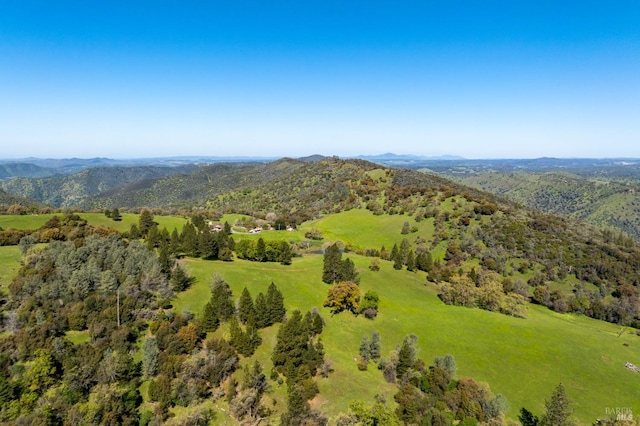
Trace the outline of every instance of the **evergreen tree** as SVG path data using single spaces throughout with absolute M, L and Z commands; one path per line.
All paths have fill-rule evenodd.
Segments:
M 229 331 L 230 335 L 229 342 L 236 350 L 239 353 L 246 356 L 249 356 L 248 353 L 252 352 L 246 335 L 241 328 L 237 318 L 234 316 L 229 319 Z
M 403 266 L 403 258 L 402 254 L 400 250 L 395 250 L 395 254 L 392 255 L 393 267 L 397 270 L 401 270 Z M 396 248 L 395 244 L 393 248 Z
M 221 320 L 227 320 L 233 316 L 235 310 L 231 299 L 232 293 L 228 283 L 225 282 L 219 275 L 215 275 L 210 303 L 212 304 L 217 317 Z
M 351 259 L 348 258 L 341 261 L 338 278 L 339 281 L 349 281 L 357 283 L 359 282 L 359 278 L 358 273 L 355 269 L 355 265 Z
M 201 315 L 201 327 L 206 331 L 214 331 L 218 328 L 219 324 L 219 320 L 216 314 L 216 312 L 213 304 L 209 301 L 204 307 L 203 311 Z
M 520 416 L 519 414 L 518 418 L 523 426 L 538 426 L 539 422 L 539 418 L 525 408 L 523 406 L 520 411 Z
M 567 397 L 564 386 L 561 382 L 554 390 L 550 398 L 545 401 L 545 405 L 546 411 L 540 420 L 539 424 L 542 426 L 572 426 L 576 423 L 569 417 L 572 415 L 573 411 L 570 406 L 571 404 Z
M 198 247 L 198 251 L 200 256 L 204 259 L 211 260 L 215 260 L 219 258 L 220 247 L 215 234 L 207 227 L 200 231 L 199 230 Z
M 402 377 L 409 369 L 414 367 L 416 360 L 416 349 L 415 345 L 417 341 L 417 336 L 413 335 L 406 336 L 398 353 L 398 360 L 396 368 L 396 378 L 401 379 Z
M 326 248 L 323 260 L 323 270 L 322 281 L 328 284 L 334 283 L 339 281 L 340 273 L 340 269 L 342 265 L 342 255 L 338 247 L 335 243 Z
M 185 270 L 177 263 L 171 274 L 170 283 L 173 290 L 177 292 L 183 291 L 190 287 L 194 281 L 196 279 L 189 276 Z
M 266 300 L 268 312 L 268 325 L 276 324 L 274 323 L 278 322 L 282 322 L 285 314 L 286 314 L 286 310 L 284 306 L 284 299 L 282 294 L 272 281 L 267 291 Z
M 410 250 L 407 255 L 406 267 L 408 271 L 415 271 L 416 269 L 416 262 L 414 253 Z
M 199 256 L 198 243 L 198 238 L 195 227 L 190 223 L 184 225 L 180 238 L 183 252 L 188 256 L 197 257 Z
M 271 325 L 269 321 L 269 314 L 267 302 L 266 298 L 263 293 L 259 293 L 255 300 L 255 306 L 256 328 L 263 328 Z
M 238 314 L 240 321 L 245 325 L 250 315 L 256 317 L 256 313 L 251 295 L 246 287 L 244 287 L 238 305 Z
M 420 271 L 430 272 L 433 266 L 433 262 L 432 258 L 431 253 L 427 251 L 428 252 L 423 252 L 419 253 L 416 257 L 416 265 L 417 269 L 422 270 Z
M 138 227 L 141 237 L 147 237 L 148 234 L 151 228 L 154 224 L 154 217 L 150 210 L 145 209 L 140 213 Z
M 364 362 L 367 363 L 372 359 L 371 348 L 371 343 L 368 336 L 366 334 L 362 339 L 360 344 L 359 353 Z
M 264 262 L 267 260 L 266 251 L 266 246 L 264 241 L 261 237 L 257 240 L 256 247 L 256 260 L 260 262 Z
M 174 254 L 179 253 L 181 249 L 180 244 L 180 237 L 176 227 L 174 228 L 170 236 L 170 240 L 169 249 L 172 254 Z
M 374 330 L 372 334 L 372 336 L 370 346 L 370 351 L 371 359 L 375 361 L 379 361 L 381 357 L 381 349 L 380 334 L 379 332 Z
M 158 348 L 157 342 L 155 337 L 147 337 L 144 342 L 142 346 L 143 357 L 142 360 L 142 370 L 143 376 L 147 379 L 156 375 L 158 366 L 159 349 Z

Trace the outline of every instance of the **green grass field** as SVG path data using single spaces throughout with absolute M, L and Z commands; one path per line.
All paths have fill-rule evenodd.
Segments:
M 364 249 L 369 248 L 379 249 L 383 246 L 390 251 L 394 244 L 400 244 L 405 238 L 412 242 L 419 236 L 429 240 L 433 239 L 434 225 L 433 219 L 425 220 L 418 223 L 412 217 L 405 215 L 375 215 L 370 211 L 363 209 L 353 209 L 351 210 L 326 216 L 322 218 L 304 223 L 300 228 L 304 231 L 315 227 L 322 230 L 325 239 L 334 242 L 339 240 L 345 243 L 350 243 L 356 248 Z M 402 226 L 405 222 L 418 227 L 418 232 L 401 235 Z
M 40 215 L 0 215 L 0 228 L 6 229 L 10 228 L 21 229 L 38 229 L 54 216 L 62 217 L 64 214 L 44 214 Z M 102 213 L 79 213 L 79 216 L 87 220 L 90 225 L 97 226 L 102 226 L 114 228 L 120 232 L 128 231 L 132 224 L 138 224 L 139 215 L 126 213 L 122 214 L 122 220 L 117 222 L 107 217 Z M 154 220 L 161 230 L 165 226 L 170 233 L 175 227 L 180 232 L 182 228 L 187 221 L 185 218 L 176 216 L 154 216 Z
M 355 360 L 362 336 L 376 329 L 381 333 L 384 356 L 408 334 L 413 333 L 418 336 L 419 356 L 430 364 L 434 357 L 451 353 L 458 363 L 458 377 L 469 376 L 489 384 L 493 392 L 505 395 L 510 403 L 509 417 L 515 418 L 523 405 L 538 415 L 544 411 L 544 402 L 558 383 L 563 382 L 574 405 L 576 417 L 586 424 L 606 415 L 606 407 L 629 407 L 640 411 L 640 375 L 623 367 L 627 361 L 640 366 L 640 337 L 628 332 L 618 338 L 619 326 L 574 315 L 560 315 L 540 307 L 531 305 L 528 319 L 519 319 L 485 311 L 444 305 L 438 298 L 435 286 L 425 284 L 424 274 L 394 270 L 389 262 L 382 262 L 382 271 L 372 272 L 367 269 L 369 258 L 350 255 L 361 273 L 362 292 L 372 289 L 380 295 L 380 315 L 373 321 L 343 313 L 332 317 L 322 305 L 328 286 L 321 282 L 322 255 L 310 255 L 302 258 L 296 258 L 291 266 L 240 261 L 226 263 L 189 260 L 188 267 L 199 280 L 191 289 L 179 295 L 175 303 L 176 308 L 198 313 L 210 297 L 209 286 L 212 273 L 220 273 L 231 286 L 237 298 L 245 285 L 254 297 L 273 281 L 283 292 L 288 310 L 299 309 L 305 311 L 317 306 L 328 323 L 322 335 L 327 357 L 332 361 L 334 370 L 330 380 L 319 379 L 321 394 L 314 403 L 324 411 L 333 416 L 346 410 L 352 400 L 363 400 L 371 404 L 376 393 L 383 393 L 391 402 L 395 387 L 384 382 L 381 374 L 372 364 L 367 372 L 358 371 Z M 272 331 L 261 347 L 261 359 L 266 371 L 270 371 L 269 353 L 275 342 Z
M 20 249 L 16 246 L 5 246 L 0 248 L 0 293 L 6 290 L 13 279 L 17 274 L 21 266 L 20 262 L 21 258 Z

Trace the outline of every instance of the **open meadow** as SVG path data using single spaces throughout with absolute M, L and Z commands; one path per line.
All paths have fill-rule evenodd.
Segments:
M 210 296 L 209 286 L 212 274 L 219 273 L 231 285 L 235 298 L 247 287 L 254 298 L 273 281 L 283 293 L 288 311 L 318 308 L 327 322 L 322 336 L 327 358 L 333 362 L 333 377 L 345 386 L 335 387 L 319 378 L 320 394 L 316 402 L 330 415 L 346 411 L 350 401 L 361 400 L 371 403 L 375 394 L 382 393 L 391 402 L 396 387 L 386 383 L 373 363 L 366 372 L 359 371 L 355 361 L 362 336 L 376 330 L 380 331 L 384 357 L 410 333 L 418 335 L 419 356 L 430 364 L 436 356 L 452 354 L 457 361 L 458 377 L 469 376 L 489 384 L 493 392 L 504 394 L 510 405 L 508 415 L 514 419 L 522 406 L 537 414 L 544 412 L 544 402 L 558 383 L 563 382 L 575 409 L 575 416 L 586 424 L 605 416 L 607 407 L 623 406 L 638 409 L 640 375 L 625 368 L 625 361 L 640 365 L 640 337 L 628 331 L 619 336 L 620 326 L 569 314 L 561 315 L 531 304 L 527 320 L 481 310 L 446 305 L 438 299 L 436 285 L 425 283 L 425 274 L 394 270 L 390 262 L 382 262 L 380 272 L 368 271 L 369 258 L 350 254 L 361 274 L 361 290 L 375 290 L 380 295 L 380 314 L 373 321 L 347 313 L 332 316 L 322 304 L 329 286 L 321 282 L 322 255 L 309 255 L 295 260 L 290 266 L 242 261 L 227 262 L 187 261 L 189 269 L 198 281 L 193 287 L 179 295 L 174 306 L 198 314 Z M 266 371 L 271 369 L 268 353 L 275 343 L 272 332 L 259 351 Z

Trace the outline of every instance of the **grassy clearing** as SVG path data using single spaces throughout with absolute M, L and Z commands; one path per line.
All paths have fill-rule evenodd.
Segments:
M 385 382 L 373 364 L 366 372 L 358 371 L 355 360 L 362 336 L 376 329 L 381 333 L 384 357 L 408 334 L 413 333 L 418 336 L 419 356 L 430 364 L 435 356 L 451 353 L 457 361 L 460 377 L 467 376 L 489 383 L 493 392 L 505 394 L 510 404 L 509 415 L 514 418 L 523 406 L 539 415 L 544 409 L 544 401 L 559 382 L 564 384 L 580 420 L 587 423 L 604 416 L 606 407 L 623 406 L 640 410 L 640 376 L 624 367 L 626 361 L 640 365 L 640 353 L 633 348 L 640 346 L 640 337 L 630 333 L 617 337 L 620 328 L 614 325 L 573 315 L 561 315 L 537 306 L 530 306 L 529 319 L 518 319 L 481 310 L 444 305 L 437 297 L 437 287 L 425 284 L 424 274 L 393 270 L 391 263 L 383 261 L 380 273 L 367 270 L 369 258 L 351 255 L 361 273 L 361 289 L 377 291 L 381 299 L 379 316 L 373 321 L 343 313 L 333 316 L 322 306 L 328 286 L 320 282 L 322 255 L 311 255 L 295 259 L 291 266 L 239 261 L 226 263 L 195 260 L 189 262 L 189 268 L 199 280 L 192 289 L 179 295 L 174 306 L 199 312 L 210 296 L 208 285 L 212 273 L 220 273 L 231 286 L 237 298 L 245 285 L 254 297 L 273 281 L 282 290 L 288 310 L 319 308 L 327 324 L 322 336 L 327 358 L 333 362 L 334 370 L 330 380 L 319 379 L 321 395 L 314 403 L 332 416 L 347 409 L 349 403 L 354 400 L 372 401 L 375 393 L 382 393 L 391 401 L 396 387 Z M 269 331 L 258 353 L 265 370 L 271 370 L 269 355 L 275 343 L 273 331 Z
M 89 330 L 85 330 L 79 331 L 71 330 L 66 332 L 65 336 L 70 342 L 74 344 L 78 344 L 82 343 L 89 342 L 90 338 Z
M 56 214 L 28 215 L 0 215 L 0 228 L 6 229 L 10 228 L 21 229 L 38 229 L 54 216 L 62 217 L 64 214 L 58 213 Z M 138 225 L 139 215 L 126 213 L 122 214 L 122 220 L 117 222 L 107 217 L 102 213 L 79 213 L 78 215 L 87 220 L 90 225 L 114 228 L 120 232 L 124 232 L 129 230 L 132 224 Z M 158 223 L 161 230 L 165 226 L 170 233 L 175 227 L 180 232 L 185 223 L 187 223 L 187 219 L 177 216 L 154 216 L 154 221 Z
M 395 243 L 399 245 L 404 238 L 413 241 L 419 236 L 424 238 L 428 241 L 433 239 L 433 219 L 416 222 L 412 217 L 405 215 L 374 215 L 371 211 L 363 209 L 354 209 L 326 216 L 322 218 L 304 223 L 300 229 L 305 231 L 314 227 L 322 230 L 325 240 L 334 241 L 340 240 L 346 243 L 350 243 L 356 248 L 364 249 L 369 248 L 380 249 L 382 245 L 389 251 Z M 418 227 L 418 232 L 402 235 L 401 231 L 405 221 Z
M 21 266 L 20 262 L 21 258 L 20 249 L 16 246 L 5 246 L 0 248 L 0 292 L 6 290 L 13 279 L 17 274 Z

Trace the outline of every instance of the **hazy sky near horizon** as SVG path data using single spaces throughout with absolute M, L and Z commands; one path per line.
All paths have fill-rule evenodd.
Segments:
M 388 152 L 433 156 L 449 154 L 473 158 L 594 157 L 640 157 L 640 3 L 636 1 L 423 1 L 235 1 L 231 2 L 121 1 L 0 1 L 0 157 L 148 157 L 186 155 L 282 156 L 378 154 Z

